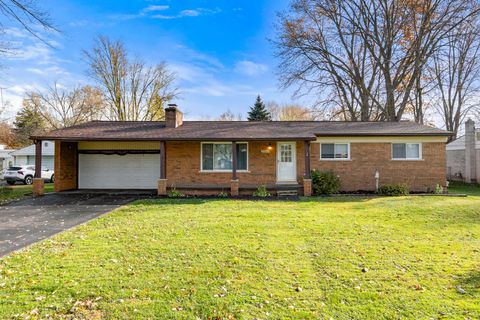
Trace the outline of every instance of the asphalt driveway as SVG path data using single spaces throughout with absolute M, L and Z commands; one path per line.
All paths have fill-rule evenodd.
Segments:
M 113 210 L 132 201 L 146 197 L 145 195 L 123 194 L 115 195 L 111 194 L 49 194 L 39 198 L 29 198 L 3 205 L 0 205 L 0 257 L 6 254 L 46 238 L 77 225 L 97 217 L 102 214 Z

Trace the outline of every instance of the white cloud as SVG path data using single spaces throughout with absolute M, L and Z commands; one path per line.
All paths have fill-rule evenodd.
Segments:
M 181 85 L 181 91 L 185 93 L 192 93 L 204 96 L 223 97 L 237 95 L 256 95 L 256 90 L 253 86 L 236 83 L 232 84 L 220 79 L 223 75 L 221 73 L 217 75 L 210 70 L 196 64 L 194 63 L 180 62 L 178 63 L 170 63 L 169 68 L 176 74 L 177 78 Z
M 221 12 L 221 9 L 217 8 L 212 9 L 204 8 L 197 8 L 195 9 L 186 9 L 179 12 L 178 14 L 174 15 L 153 15 L 152 18 L 159 19 L 176 19 L 186 17 L 195 17 L 207 15 L 211 15 L 216 14 Z
M 167 5 L 149 5 L 138 12 L 136 13 L 126 13 L 110 15 L 109 19 L 118 20 L 131 20 L 144 17 L 148 17 L 150 13 L 151 14 L 156 12 L 168 10 L 170 7 Z
M 141 10 L 144 12 L 162 11 L 170 9 L 168 5 L 151 5 Z
M 264 64 L 256 63 L 252 61 L 244 60 L 243 60 L 236 63 L 234 70 L 237 73 L 249 76 L 255 76 L 263 74 L 268 71 L 268 66 Z
M 187 16 L 192 17 L 198 16 L 202 14 L 197 10 L 182 10 L 179 15 L 181 17 Z

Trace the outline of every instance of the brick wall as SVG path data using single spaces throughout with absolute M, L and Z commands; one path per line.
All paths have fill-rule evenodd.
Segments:
M 77 187 L 77 148 L 78 144 L 74 142 L 61 142 L 57 141 L 55 144 L 55 191 L 57 192 L 76 189 Z
M 167 166 L 166 171 L 169 186 L 176 185 L 198 185 L 202 184 L 227 186 L 229 189 L 232 176 L 232 172 L 201 172 L 200 168 L 201 162 L 201 142 L 167 142 L 166 145 Z M 276 183 L 276 142 L 264 141 L 248 142 L 248 166 L 249 172 L 237 172 L 237 176 L 240 182 L 240 187 L 243 185 L 255 186 L 265 184 L 272 184 Z M 297 173 L 303 176 L 303 156 L 297 155 Z M 271 153 L 261 153 L 262 149 L 266 149 L 270 143 L 272 147 Z M 303 146 L 296 145 L 299 153 L 303 153 Z
M 379 185 L 398 183 L 407 183 L 412 191 L 426 191 L 427 188 L 431 188 L 438 184 L 444 186 L 446 178 L 446 166 L 445 143 L 440 142 L 422 143 L 422 152 L 423 160 L 410 161 L 396 160 L 391 159 L 391 143 L 350 143 L 351 155 L 351 160 L 341 161 L 330 161 L 320 160 L 320 144 L 316 143 L 312 143 L 311 151 L 312 169 L 329 170 L 333 170 L 340 178 L 342 191 L 375 190 L 375 171 L 378 170 L 380 174 Z
M 423 143 L 423 160 L 415 161 L 397 161 L 391 160 L 391 143 L 378 142 L 374 143 L 351 143 L 351 160 L 345 161 L 320 161 L 320 143 L 311 143 L 311 169 L 332 170 L 340 177 L 343 191 L 375 190 L 375 180 L 374 175 L 377 169 L 380 174 L 380 184 L 403 183 L 408 183 L 413 191 L 425 191 L 427 187 L 433 187 L 437 184 L 444 185 L 446 174 L 446 164 L 445 143 L 439 142 Z M 166 170 L 168 187 L 176 186 L 201 185 L 217 186 L 229 192 L 232 176 L 231 172 L 219 173 L 201 172 L 200 167 L 201 161 L 200 157 L 201 147 L 201 142 L 166 142 L 167 165 Z M 237 176 L 240 183 L 240 188 L 271 184 L 276 184 L 276 141 L 256 141 L 248 143 L 249 153 L 249 172 L 238 172 Z M 77 143 L 57 142 L 55 146 L 55 172 L 56 178 L 55 187 L 56 191 L 68 190 L 77 188 Z M 297 144 L 297 180 L 301 183 L 304 172 L 304 142 L 300 140 Z M 270 143 L 272 147 L 271 153 L 261 153 Z M 215 191 L 210 193 L 219 193 Z

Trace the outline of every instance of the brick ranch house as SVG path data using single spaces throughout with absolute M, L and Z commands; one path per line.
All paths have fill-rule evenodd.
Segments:
M 413 191 L 425 191 L 437 184 L 444 185 L 446 180 L 446 165 L 445 144 L 450 133 L 439 129 L 404 121 L 396 123 L 380 122 L 342 122 L 308 121 L 269 122 L 219 121 L 183 121 L 183 115 L 174 104 L 166 108 L 166 120 L 159 122 L 128 122 L 94 121 L 32 137 L 36 144 L 37 154 L 42 152 L 42 140 L 55 140 L 55 192 L 83 189 L 156 189 L 159 195 L 166 195 L 169 189 L 175 188 L 185 194 L 196 195 L 216 195 L 223 191 L 232 195 L 250 194 L 261 184 L 274 192 L 292 188 L 307 196 L 312 194 L 310 169 L 332 170 L 339 176 L 342 191 L 375 191 L 377 177 L 380 185 L 398 183 L 407 183 Z M 36 178 L 34 188 L 36 194 L 43 194 L 43 180 Z M 36 167 L 41 168 L 41 157 L 36 157 Z

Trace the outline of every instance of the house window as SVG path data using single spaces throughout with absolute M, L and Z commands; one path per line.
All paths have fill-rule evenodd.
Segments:
M 392 146 L 392 159 L 397 160 L 417 160 L 421 159 L 421 144 L 417 143 L 393 143 Z
M 202 143 L 202 171 L 232 171 L 232 143 Z M 248 143 L 236 143 L 237 153 L 237 170 L 242 170 L 246 171 L 248 166 Z
M 349 144 L 347 143 L 322 143 L 321 146 L 321 159 L 329 160 L 336 159 L 350 159 L 350 151 Z

